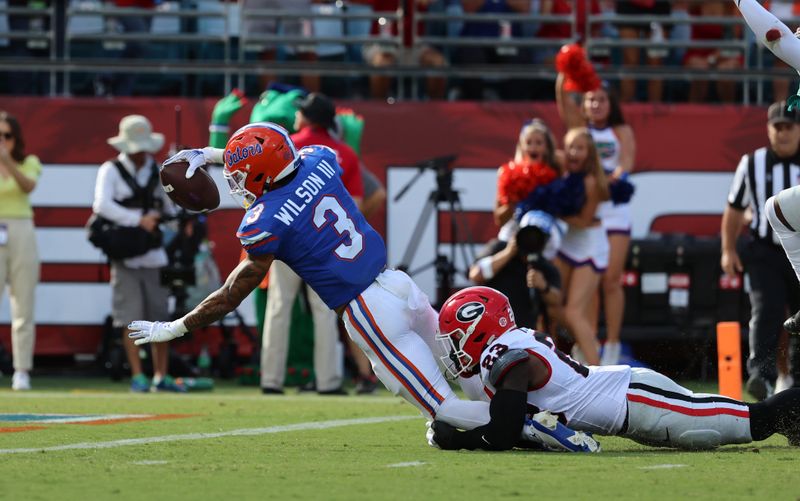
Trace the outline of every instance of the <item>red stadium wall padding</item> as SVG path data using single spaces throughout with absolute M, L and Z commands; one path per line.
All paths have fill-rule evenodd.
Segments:
M 364 162 L 385 183 L 389 166 L 410 166 L 422 159 L 453 153 L 458 155 L 456 168 L 493 168 L 507 161 L 513 152 L 521 124 L 532 117 L 540 117 L 550 124 L 560 142 L 564 132 L 554 103 L 525 102 L 509 103 L 407 103 L 343 102 L 365 118 L 366 125 L 362 148 Z M 97 165 L 116 154 L 105 139 L 116 134 L 119 120 L 127 114 L 142 114 L 153 122 L 155 130 L 166 134 L 166 146 L 156 157 L 163 160 L 169 145 L 176 142 L 176 105 L 181 108 L 180 143 L 192 146 L 204 146 L 208 138 L 207 124 L 216 99 L 86 99 L 0 97 L 0 108 L 20 118 L 29 152 L 38 155 L 46 166 Z M 761 107 L 637 104 L 624 107 L 625 116 L 635 131 L 637 144 L 635 172 L 697 172 L 732 173 L 741 155 L 766 143 L 766 110 Z M 210 235 L 223 277 L 236 265 L 240 251 L 234 233 L 242 215 L 240 209 L 221 209 L 210 216 Z M 85 340 L 64 341 L 82 329 L 49 325 L 41 331 L 36 353 L 82 352 L 97 342 L 96 326 L 84 330 Z M 109 275 L 105 265 L 58 261 L 43 264 L 43 282 L 105 282 Z M 717 216 L 665 215 L 652 222 L 651 231 L 678 231 L 700 235 L 717 234 L 719 226 Z M 83 225 L 90 212 L 91 200 L 83 207 L 36 207 L 36 225 L 41 228 L 76 228 Z M 490 213 L 470 212 L 467 218 L 476 241 L 484 241 L 496 233 Z M 232 130 L 244 124 L 250 114 L 250 105 L 233 117 Z M 370 220 L 385 235 L 387 218 L 382 210 Z M 446 214 L 439 214 L 441 241 L 449 239 Z M 709 206 L 721 213 L 725 200 L 708 200 Z M 7 324 L 0 327 L 0 342 L 7 346 Z

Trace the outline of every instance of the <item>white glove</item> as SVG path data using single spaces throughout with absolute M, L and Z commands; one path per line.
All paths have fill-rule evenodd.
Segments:
M 155 342 L 165 342 L 184 335 L 188 331 L 184 324 L 183 318 L 170 322 L 133 321 L 128 326 L 129 332 L 129 338 L 134 339 L 136 345 Z
M 428 420 L 426 423 L 426 438 L 428 445 L 439 450 L 440 446 L 435 442 L 434 437 L 435 432 L 432 428 L 433 421 Z
M 164 166 L 181 161 L 185 161 L 190 163 L 185 175 L 187 179 L 192 177 L 197 169 L 206 165 L 219 164 L 223 164 L 223 157 L 224 149 L 209 147 L 205 147 L 201 149 L 194 149 L 182 150 L 169 158 L 163 163 Z

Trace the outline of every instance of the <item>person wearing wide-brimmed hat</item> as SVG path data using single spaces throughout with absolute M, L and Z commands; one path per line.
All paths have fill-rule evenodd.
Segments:
M 153 157 L 164 145 L 164 135 L 153 132 L 151 123 L 145 116 L 129 115 L 120 121 L 118 134 L 106 142 L 120 153 L 100 166 L 97 177 L 93 207 L 95 213 L 121 226 L 140 227 L 148 232 L 157 234 L 162 213 L 172 212 L 172 206 L 158 180 L 158 166 Z M 168 320 L 168 290 L 161 286 L 160 271 L 168 262 L 166 251 L 159 239 L 155 238 L 152 248 L 139 255 L 124 259 L 111 259 L 112 315 L 114 327 L 123 328 L 136 318 L 151 317 Z M 169 346 L 165 343 L 152 346 L 154 378 L 152 384 L 143 373 L 138 349 L 128 337 L 128 330 L 123 331 L 123 340 L 132 374 L 131 391 L 143 392 L 154 390 L 184 391 L 167 373 Z M 134 191 L 131 181 L 139 188 Z

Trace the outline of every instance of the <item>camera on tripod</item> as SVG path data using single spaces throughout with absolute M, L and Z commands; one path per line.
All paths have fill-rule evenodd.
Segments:
M 196 284 L 195 258 L 200 251 L 201 244 L 206 237 L 207 231 L 206 216 L 181 210 L 174 218 L 177 223 L 177 229 L 174 236 L 167 242 L 165 249 L 169 259 L 169 263 L 161 272 L 161 284 L 169 288 L 175 299 L 175 310 L 174 315 L 176 319 L 186 313 L 187 309 L 186 301 L 189 296 L 187 289 Z

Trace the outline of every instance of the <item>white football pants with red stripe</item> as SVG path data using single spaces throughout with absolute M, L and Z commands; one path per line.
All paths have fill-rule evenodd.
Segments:
M 646 445 L 687 449 L 711 449 L 721 445 L 751 442 L 749 408 L 745 403 L 720 395 L 695 393 L 679 385 L 664 375 L 648 369 L 632 368 L 631 379 L 627 396 L 628 404 L 627 430 L 623 430 L 620 435 Z
M 438 321 L 436 313 L 430 305 L 427 297 L 406 273 L 394 270 L 384 270 L 365 291 L 347 305 L 343 317 L 344 323 L 348 333 L 369 358 L 376 375 L 393 394 L 400 395 L 407 401 L 418 408 L 426 418 L 441 420 L 462 429 L 471 429 L 489 422 L 489 403 L 484 401 L 465 401 L 458 398 L 452 390 L 443 374 L 443 368 L 438 357 L 444 355 L 444 346 L 435 339 Z

